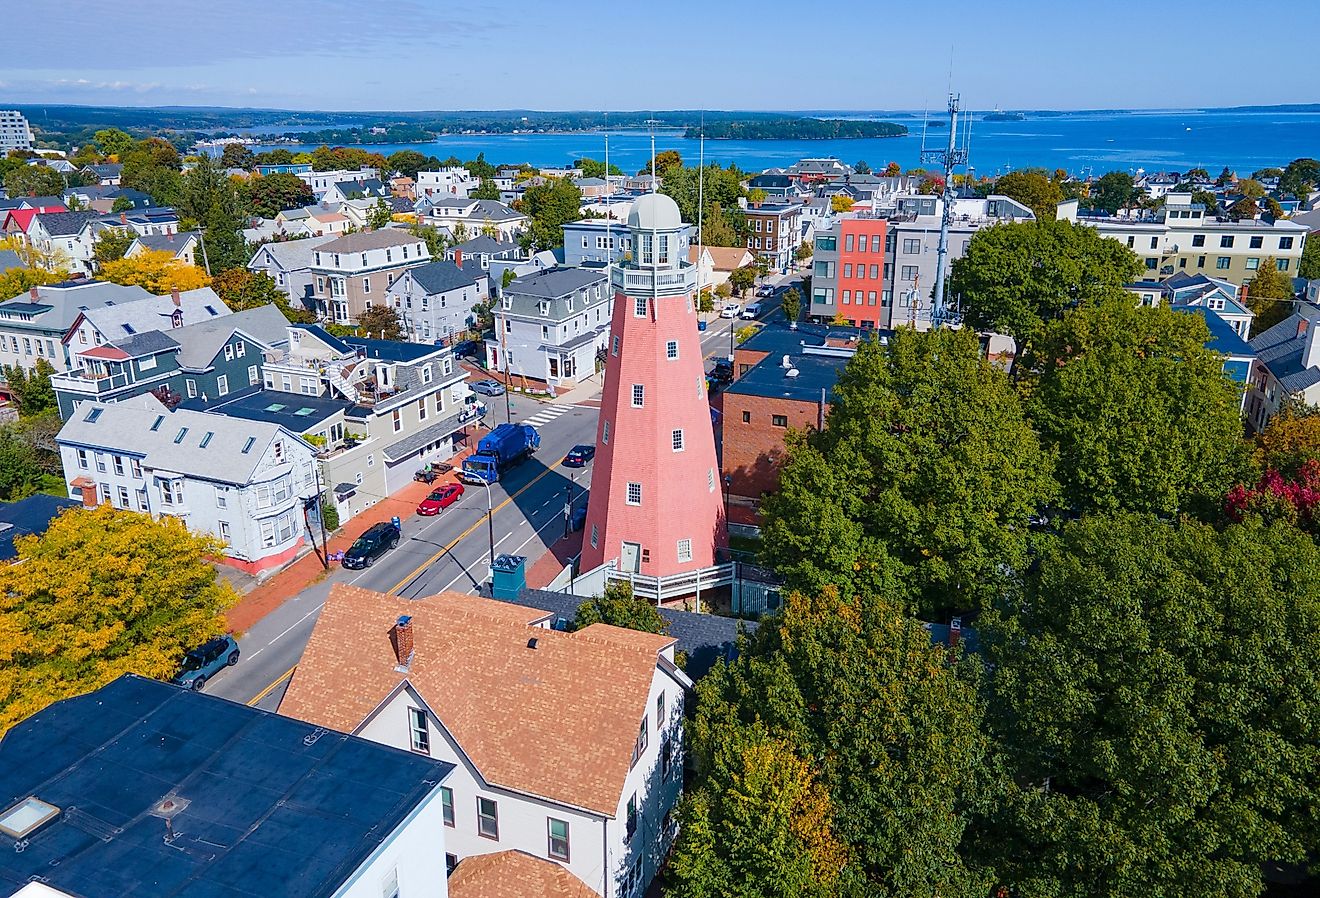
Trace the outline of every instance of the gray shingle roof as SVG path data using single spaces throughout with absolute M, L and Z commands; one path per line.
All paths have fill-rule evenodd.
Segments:
M 160 331 L 149 331 L 128 337 L 110 344 L 126 353 L 132 358 L 140 358 L 179 348 L 180 344 L 168 334 Z M 172 332 L 178 334 L 182 329 Z
M 396 229 L 380 230 L 354 233 L 341 236 L 319 247 L 322 252 L 337 253 L 350 253 L 383 248 L 417 244 L 422 242 L 420 238 L 407 232 Z
M 1258 360 L 1275 376 L 1289 393 L 1296 393 L 1320 382 L 1320 368 L 1308 368 L 1303 365 L 1307 333 L 1298 331 L 1302 322 L 1308 322 L 1307 330 L 1320 326 L 1320 309 L 1303 304 L 1303 309 L 1309 309 L 1311 314 L 1307 315 L 1296 313 L 1250 340 L 1250 347 L 1256 351 Z
M 78 211 L 76 212 L 66 212 L 44 213 L 38 216 L 39 221 L 48 234 L 52 236 L 74 236 L 81 232 L 87 222 L 101 217 L 102 213 L 94 211 Z
M 37 313 L 37 319 L 30 324 L 44 329 L 66 331 L 84 308 L 93 310 L 110 305 L 128 303 L 151 298 L 151 294 L 139 286 L 125 286 L 104 282 L 89 282 L 70 286 L 41 286 L 37 288 L 40 304 L 47 307 L 47 311 Z M 12 305 L 28 306 L 31 300 L 27 292 L 0 304 L 0 313 Z M 12 326 L 12 322 L 5 322 L 5 326 Z
M 338 238 L 335 234 L 326 236 L 309 237 L 293 240 L 271 242 L 264 245 L 254 255 L 254 259 L 264 253 L 269 255 L 280 268 L 287 272 L 309 269 L 312 264 L 314 250 Z
M 155 296 L 147 294 L 145 298 L 132 302 L 89 309 L 83 314 L 107 339 L 113 341 L 127 335 L 155 330 L 167 330 L 171 328 L 171 317 L 175 309 L 171 295 Z M 187 325 L 214 318 L 230 315 L 230 311 L 210 287 L 180 292 L 180 308 L 183 313 L 183 325 Z
M 15 268 L 23 268 L 25 266 L 20 256 L 14 250 L 0 250 L 0 273 Z
M 222 348 L 232 337 L 236 330 L 267 346 L 273 346 L 286 342 L 288 321 L 275 305 L 268 305 L 198 322 L 170 332 L 180 345 L 179 362 L 182 367 L 198 370 L 210 366 Z
M 148 250 L 154 250 L 178 253 L 187 243 L 190 238 L 196 238 L 200 232 L 194 231 L 188 231 L 170 235 L 154 234 L 137 237 L 135 242 Z
M 465 255 L 495 254 L 519 250 L 518 244 L 499 240 L 486 235 L 480 235 L 472 239 L 450 247 L 446 254 L 452 255 L 454 251 L 460 251 Z
M 561 321 L 582 312 L 584 308 L 593 308 L 610 300 L 610 294 L 603 269 L 571 268 L 553 268 L 514 279 L 504 291 L 502 299 L 510 304 L 510 315 L 532 317 L 548 321 Z M 570 312 L 568 299 L 579 290 L 594 285 L 602 286 L 599 299 L 589 294 L 584 305 L 578 304 Z M 544 315 L 539 307 L 544 302 L 549 304 Z
M 85 402 L 64 425 L 57 438 L 59 443 L 92 447 L 139 456 L 146 468 L 241 486 L 249 483 L 270 444 L 280 435 L 297 436 L 274 424 L 182 409 L 171 411 L 153 400 L 144 399 L 110 404 Z M 102 409 L 95 421 L 88 421 L 88 413 L 95 408 Z M 246 454 L 242 450 L 250 437 L 256 440 L 253 446 Z M 150 429 L 160 415 L 165 418 L 156 431 Z M 185 427 L 187 431 L 180 442 L 174 442 Z M 204 449 L 200 444 L 209 432 L 210 437 Z
M 428 295 L 435 295 L 471 286 L 477 283 L 476 276 L 460 268 L 451 261 L 434 260 L 428 263 L 406 270 L 395 282 L 396 286 L 403 278 L 411 277 Z

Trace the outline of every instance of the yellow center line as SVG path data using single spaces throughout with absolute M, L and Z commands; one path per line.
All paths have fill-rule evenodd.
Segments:
M 294 665 L 269 684 L 263 689 L 252 699 L 245 703 L 249 706 L 254 706 L 269 695 L 276 687 L 287 679 L 290 678 L 296 669 L 297 665 Z
M 418 575 L 443 556 L 451 551 L 455 546 L 474 532 L 486 521 L 484 515 L 446 546 L 429 558 L 387 592 L 392 593 L 397 593 Z M 507 506 L 538 481 L 549 474 L 561 465 L 564 460 L 561 459 L 534 478 L 494 508 L 490 513 L 492 515 Z

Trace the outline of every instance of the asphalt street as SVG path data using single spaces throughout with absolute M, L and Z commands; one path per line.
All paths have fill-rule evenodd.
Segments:
M 585 504 L 591 468 L 572 469 L 562 466 L 563 456 L 577 443 L 594 443 L 598 414 L 595 407 L 548 404 L 515 395 L 510 397 L 513 420 L 534 424 L 542 436 L 540 451 L 511 470 L 488 491 L 482 486 L 468 486 L 460 500 L 434 517 L 405 519 L 400 545 L 363 571 L 347 571 L 334 564 L 321 580 L 291 598 L 260 621 L 239 640 L 242 655 L 238 665 L 221 671 L 204 687 L 206 692 L 271 710 L 277 707 L 332 585 L 341 582 L 415 598 L 450 590 L 475 593 L 487 577 L 492 540 L 495 554 L 527 555 L 531 563 L 565 533 L 565 503 Z M 730 356 L 730 331 L 748 322 L 715 318 L 701 338 L 703 355 L 710 360 Z M 744 300 L 761 302 L 761 319 L 778 307 L 781 291 L 796 275 L 766 279 L 778 287 L 774 297 Z M 504 397 L 488 397 L 488 421 L 492 426 L 505 420 Z M 488 526 L 487 505 L 495 509 Z

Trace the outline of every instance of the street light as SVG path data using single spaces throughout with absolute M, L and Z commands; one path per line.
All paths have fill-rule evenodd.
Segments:
M 483 477 L 477 479 L 479 483 L 486 487 L 488 502 L 488 517 L 489 553 L 489 560 L 492 573 L 495 558 L 494 551 L 493 526 L 493 504 L 490 481 Z

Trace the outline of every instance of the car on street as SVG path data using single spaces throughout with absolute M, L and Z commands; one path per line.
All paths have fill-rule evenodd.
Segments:
M 504 394 L 506 390 L 503 384 L 491 379 L 483 379 L 475 381 L 471 385 L 471 389 L 475 392 L 483 395 L 492 396 L 498 396 Z
M 740 316 L 742 319 L 749 320 L 755 319 L 760 314 L 761 308 L 759 303 L 754 302 L 747 305 L 743 310 Z
M 772 285 L 764 285 L 757 290 L 755 296 L 762 298 L 773 297 L 776 288 Z
M 717 359 L 710 373 L 710 377 L 717 382 L 726 383 L 733 381 L 733 367 L 732 362 L 727 359 Z
M 173 679 L 174 683 L 195 690 L 200 690 L 207 680 L 224 668 L 236 664 L 240 655 L 239 646 L 230 634 L 211 640 L 185 654 L 178 672 Z
M 398 545 L 400 538 L 399 530 L 390 522 L 380 522 L 367 529 L 352 545 L 345 553 L 341 563 L 344 568 L 354 570 L 370 567 L 384 554 Z
M 439 487 L 430 493 L 418 506 L 417 513 L 422 516 L 431 516 L 438 515 L 443 509 L 448 507 L 458 500 L 465 492 L 464 486 L 460 483 L 449 483 Z
M 741 306 L 737 303 L 726 303 L 722 308 L 718 316 L 722 318 L 732 319 L 737 318 L 741 310 Z
M 594 458 L 596 449 L 595 445 L 580 444 L 574 446 L 566 455 L 564 461 L 564 465 L 568 467 L 583 467 Z
M 454 343 L 452 347 L 453 354 L 457 357 L 476 357 L 479 345 L 476 340 L 462 340 Z

